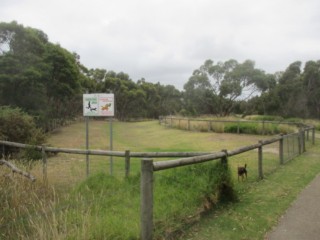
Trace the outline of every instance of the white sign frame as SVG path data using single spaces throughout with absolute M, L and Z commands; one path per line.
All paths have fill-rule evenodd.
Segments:
M 113 117 L 114 115 L 114 94 L 105 94 L 97 93 L 95 94 L 83 94 L 83 116 Z

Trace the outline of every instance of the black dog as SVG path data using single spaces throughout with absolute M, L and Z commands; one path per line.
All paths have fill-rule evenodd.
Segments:
M 243 181 L 245 176 L 246 180 L 247 178 L 247 168 L 246 170 L 247 164 L 245 164 L 244 167 L 239 167 L 238 165 L 238 182 L 240 177 L 242 178 L 242 182 Z

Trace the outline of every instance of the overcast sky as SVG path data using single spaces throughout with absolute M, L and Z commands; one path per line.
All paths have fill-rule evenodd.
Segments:
M 297 60 L 304 61 L 320 59 L 320 0 L 314 0 L 0 0 L 0 21 L 9 22 L 15 20 L 20 24 L 40 29 L 47 34 L 51 42 L 58 43 L 69 51 L 79 53 L 81 62 L 88 68 L 101 68 L 118 72 L 122 71 L 129 74 L 132 80 L 136 81 L 143 77 L 149 82 L 159 82 L 164 85 L 171 84 L 181 90 L 194 70 L 200 67 L 206 59 L 211 59 L 215 62 L 228 60 L 232 58 L 240 62 L 249 59 L 255 61 L 256 67 L 271 73 L 285 70 L 288 65 Z

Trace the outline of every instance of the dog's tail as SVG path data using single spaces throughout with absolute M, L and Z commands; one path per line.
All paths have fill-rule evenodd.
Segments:
M 244 166 L 245 170 L 247 166 L 247 165 L 246 163 Z

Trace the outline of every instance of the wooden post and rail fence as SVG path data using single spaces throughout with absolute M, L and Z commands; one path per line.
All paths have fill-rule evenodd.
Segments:
M 290 138 L 296 138 L 298 143 L 296 147 L 299 153 L 289 156 L 289 158 L 293 158 L 298 155 L 306 151 L 306 147 L 305 140 L 309 141 L 309 131 L 312 131 L 312 144 L 315 144 L 315 127 L 305 127 L 300 129 L 297 133 L 293 133 L 286 135 L 282 135 L 266 140 L 262 140 L 255 144 L 232 150 L 223 150 L 220 152 L 132 152 L 128 150 L 124 151 L 87 150 L 79 149 L 58 148 L 45 146 L 37 146 L 0 140 L 0 145 L 3 145 L 3 153 L 4 151 L 4 146 L 7 146 L 19 148 L 32 148 L 42 152 L 43 174 L 43 180 L 47 183 L 47 153 L 61 153 L 108 156 L 123 157 L 125 166 L 125 177 L 129 176 L 130 172 L 130 157 L 141 158 L 141 182 L 140 186 L 141 190 L 141 214 L 141 240 L 151 240 L 153 232 L 153 176 L 154 172 L 179 167 L 216 160 L 220 160 L 226 163 L 228 158 L 232 156 L 256 149 L 258 149 L 258 177 L 263 180 L 263 146 L 274 143 L 279 142 L 279 164 L 285 164 L 284 155 L 284 141 Z M 167 157 L 180 158 L 171 160 L 159 161 L 154 162 L 152 158 L 169 158 Z M 292 141 L 294 146 L 295 146 L 294 141 Z
M 154 172 L 179 167 L 211 161 L 220 159 L 222 163 L 227 163 L 229 157 L 243 153 L 251 150 L 258 149 L 258 175 L 260 179 L 263 179 L 263 146 L 277 142 L 279 142 L 279 160 L 280 164 L 284 164 L 284 141 L 290 137 L 296 137 L 298 140 L 298 155 L 306 151 L 305 142 L 305 136 L 307 131 L 307 137 L 309 134 L 309 130 L 312 130 L 312 144 L 315 144 L 315 127 L 311 127 L 302 129 L 297 133 L 287 135 L 283 135 L 267 140 L 260 141 L 256 144 L 236 149 L 231 151 L 225 150 L 218 152 L 205 155 L 183 158 L 172 160 L 154 162 L 153 159 L 145 158 L 141 160 L 141 240 L 149 240 L 153 239 L 153 178 Z
M 197 130 L 210 132 L 215 130 L 214 124 L 234 124 L 237 126 L 236 133 L 239 134 L 241 133 L 241 124 L 248 124 L 252 123 L 260 125 L 260 133 L 264 136 L 266 133 L 267 128 L 266 126 L 267 124 L 284 125 L 289 125 L 301 127 L 305 126 L 301 123 L 284 121 L 280 120 L 281 121 L 270 121 L 264 120 L 260 121 L 254 120 L 230 120 L 212 119 L 186 118 L 182 117 L 168 116 L 159 116 L 159 124 L 171 128 L 177 128 L 186 130 L 190 131 L 193 130 Z M 196 126 L 195 127 L 196 123 L 203 123 L 202 127 Z M 219 129 L 222 133 L 221 129 Z

